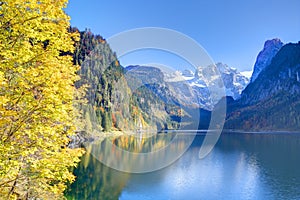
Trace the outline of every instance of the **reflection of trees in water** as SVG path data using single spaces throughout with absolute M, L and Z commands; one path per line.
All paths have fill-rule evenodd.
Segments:
M 274 199 L 293 199 L 300 196 L 300 192 L 299 188 L 300 182 L 300 173 L 299 169 L 300 161 L 299 151 L 300 143 L 300 139 L 299 135 L 274 134 L 273 135 L 253 134 L 228 134 L 222 135 L 214 150 L 215 154 L 220 151 L 222 156 L 226 158 L 238 159 L 241 154 L 242 158 L 245 162 L 245 170 L 253 168 L 258 169 L 257 173 L 259 179 L 268 184 L 267 188 L 262 188 L 262 190 L 271 192 Z M 140 164 L 136 160 L 127 158 L 115 148 L 125 149 L 131 152 L 144 152 L 155 151 L 170 143 L 170 147 L 174 151 L 184 148 L 185 144 L 188 139 L 184 137 L 176 142 L 169 143 L 174 140 L 174 135 L 163 134 L 147 138 L 143 138 L 139 143 L 139 138 L 129 137 L 121 137 L 114 139 L 96 143 L 89 147 L 79 166 L 75 171 L 77 178 L 70 188 L 66 195 L 70 199 L 118 199 L 127 182 L 131 176 L 130 174 L 117 171 L 107 167 L 99 162 L 96 158 L 107 156 L 110 163 L 117 162 L 128 165 L 129 167 Z M 189 156 L 183 157 L 185 166 L 191 166 L 194 159 L 198 159 L 197 155 L 203 139 L 202 135 L 196 137 L 189 151 Z M 222 182 L 226 182 L 226 178 L 230 177 L 231 169 L 226 168 L 226 166 L 235 166 L 229 163 L 225 163 L 224 168 L 219 169 L 223 173 L 229 173 Z M 163 170 L 150 175 L 158 179 L 163 177 L 168 171 Z M 134 177 L 140 179 L 141 184 L 148 184 L 143 180 L 148 176 L 142 175 L 134 175 Z M 170 152 L 166 152 L 162 151 L 160 155 L 162 159 L 170 156 Z M 154 162 L 156 160 L 144 160 L 143 163 Z M 107 142 L 112 142 L 117 145 L 109 146 Z M 94 157 L 89 153 L 93 151 Z M 196 173 L 206 173 L 200 171 Z M 215 170 L 213 166 L 211 170 Z
M 156 134 L 151 137 L 145 137 L 123 136 L 116 139 L 107 139 L 102 142 L 97 143 L 93 143 L 91 149 L 91 153 L 97 158 L 104 163 L 116 169 L 123 170 L 121 171 L 140 173 L 153 171 L 170 164 L 178 158 L 189 146 L 193 140 L 193 136 L 187 136 L 181 135 L 179 136 L 174 133 L 170 133 L 166 134 Z
M 175 134 L 169 133 L 171 134 L 158 134 L 154 135 L 151 137 L 145 137 L 127 136 L 122 136 L 118 138 L 113 139 L 112 142 L 114 144 L 120 148 L 130 152 L 140 153 L 142 152 L 144 153 L 158 150 L 162 148 L 171 143 L 172 139 L 174 138 Z
M 140 138 L 132 136 L 124 136 L 112 139 L 106 139 L 103 141 L 95 142 L 86 148 L 87 152 L 82 158 L 81 162 L 74 172 L 77 177 L 75 182 L 71 185 L 66 193 L 67 199 L 103 199 L 107 200 L 112 199 L 118 199 L 124 186 L 129 178 L 130 174 L 121 172 L 108 167 L 101 163 L 100 161 L 104 156 L 108 158 L 107 162 L 111 163 L 115 162 L 128 165 L 128 168 L 134 165 L 141 164 L 136 162 L 136 160 L 124 157 L 124 154 L 120 153 L 120 151 L 116 151 L 116 148 L 118 148 L 135 153 L 155 151 L 163 149 L 165 146 L 171 144 L 170 149 L 175 152 L 180 151 L 185 147 L 186 143 L 191 140 L 185 136 L 175 142 L 170 143 L 174 138 L 175 134 L 159 134 L 147 138 L 145 137 L 140 140 Z M 168 152 L 162 150 L 162 158 L 169 156 Z M 144 160 L 145 163 L 154 162 L 154 160 Z M 112 143 L 116 145 L 107 145 Z
M 75 182 L 70 186 L 66 193 L 67 199 L 74 199 L 78 200 L 85 199 L 94 200 L 92 199 L 99 200 L 97 199 L 114 200 L 118 198 L 129 177 L 129 173 L 123 173 L 110 168 L 104 165 L 100 162 L 92 155 L 89 153 L 91 149 L 87 149 L 87 153 L 83 156 L 81 162 L 74 172 L 77 177 Z

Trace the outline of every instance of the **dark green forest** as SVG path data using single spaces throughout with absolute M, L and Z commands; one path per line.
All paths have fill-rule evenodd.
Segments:
M 157 88 L 164 86 L 154 83 L 150 84 L 142 84 L 144 77 L 140 77 L 128 72 L 120 63 L 116 55 L 111 49 L 109 45 L 103 37 L 93 34 L 89 29 L 81 32 L 76 28 L 70 28 L 70 32 L 80 32 L 80 39 L 76 44 L 76 48 L 73 57 L 74 64 L 79 65 L 80 69 L 78 73 L 81 79 L 76 83 L 76 87 L 80 88 L 82 86 L 86 88 L 85 95 L 87 102 L 79 104 L 83 123 L 82 129 L 89 133 L 95 130 L 102 131 L 119 130 L 128 131 L 137 129 L 141 126 L 145 129 L 159 130 L 164 129 L 172 129 L 177 128 L 182 114 L 180 106 L 175 103 L 166 102 L 157 92 Z M 141 83 L 139 87 L 132 89 L 137 83 Z M 163 90 L 167 89 L 164 87 Z

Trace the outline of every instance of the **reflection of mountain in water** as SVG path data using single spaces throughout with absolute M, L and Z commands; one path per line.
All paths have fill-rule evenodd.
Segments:
M 150 138 L 145 138 L 141 145 L 137 142 L 138 138 L 130 137 L 123 137 L 98 143 L 94 143 L 83 158 L 79 166 L 75 171 L 77 178 L 75 182 L 70 187 L 66 195 L 68 199 L 124 199 L 137 200 L 142 198 L 155 199 L 195 199 L 195 195 L 199 199 L 230 199 L 233 197 L 238 197 L 242 199 L 300 199 L 300 173 L 298 169 L 300 162 L 299 152 L 300 140 L 298 135 L 285 133 L 281 134 L 261 134 L 231 133 L 229 134 L 223 134 L 213 150 L 208 156 L 201 160 L 198 157 L 199 149 L 203 141 L 204 136 L 197 136 L 188 150 L 180 159 L 170 166 L 161 170 L 150 173 L 140 174 L 130 174 L 117 171 L 107 167 L 100 163 L 91 153 L 93 149 L 100 153 L 98 158 L 104 156 L 111 156 L 111 162 L 122 159 L 121 155 L 115 154 L 115 149 L 108 148 L 107 142 L 112 141 L 116 144 L 115 148 L 121 148 L 133 152 L 144 152 L 156 150 L 167 144 L 172 140 L 174 136 L 161 135 Z M 185 139 L 180 142 L 172 144 L 174 149 L 180 149 L 185 142 Z M 127 166 L 139 164 L 133 160 L 128 161 Z
M 69 188 L 66 193 L 67 199 L 102 199 L 109 200 L 118 199 L 119 196 L 123 188 L 126 184 L 131 174 L 118 171 L 106 166 L 99 161 L 104 157 L 108 158 L 106 161 L 110 163 L 115 162 L 120 165 L 126 165 L 125 168 L 128 169 L 139 164 L 146 165 L 168 159 L 172 157 L 171 153 L 178 152 L 183 152 L 184 148 L 188 148 L 191 143 L 192 143 L 194 136 L 188 136 L 182 137 L 174 141 L 176 134 L 158 134 L 151 137 L 145 138 L 140 142 L 138 137 L 130 136 L 124 136 L 116 138 L 101 140 L 94 142 L 86 147 L 87 151 L 85 155 L 83 156 L 79 165 L 74 171 L 75 175 L 77 176 L 76 180 Z M 134 157 L 127 157 L 117 151 L 118 148 L 134 153 L 142 153 L 153 152 L 161 150 L 167 146 L 171 147 L 165 151 L 160 151 L 159 156 L 154 159 L 140 161 Z M 109 144 L 115 144 L 112 146 Z
M 139 136 L 126 136 L 111 140 L 107 139 L 100 143 L 96 142 L 90 144 L 89 148 L 91 148 L 91 154 L 93 155 L 105 164 L 106 164 L 115 169 L 122 170 L 120 171 L 139 173 L 149 172 L 160 169 L 169 165 L 179 158 L 188 148 L 192 142 L 196 133 L 188 135 L 172 133 L 166 134 L 157 134 L 150 136 L 143 135 L 142 140 Z

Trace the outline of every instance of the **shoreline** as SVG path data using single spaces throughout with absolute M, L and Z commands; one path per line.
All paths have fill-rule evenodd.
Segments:
M 233 133 L 250 134 L 300 134 L 300 129 L 299 131 L 285 130 L 251 130 L 253 131 L 249 130 L 239 130 L 227 129 L 223 129 L 222 133 L 228 134 Z
M 77 132 L 73 135 L 68 138 L 70 138 L 70 142 L 68 145 L 69 148 L 80 148 L 84 146 L 84 143 L 89 142 L 97 141 L 112 137 L 118 137 L 128 135 L 126 136 L 137 134 L 132 131 L 111 130 L 106 132 L 88 134 L 81 132 Z M 223 129 L 221 133 L 222 134 L 256 134 L 275 135 L 288 134 L 292 135 L 299 134 L 300 136 L 300 131 L 280 130 L 267 130 L 255 131 L 239 130 L 227 129 Z M 167 130 L 157 133 L 158 134 L 165 134 L 175 132 L 185 135 L 184 134 L 188 135 L 190 133 L 195 133 L 196 131 L 196 135 L 205 135 L 210 133 L 208 132 L 213 132 L 213 130 Z

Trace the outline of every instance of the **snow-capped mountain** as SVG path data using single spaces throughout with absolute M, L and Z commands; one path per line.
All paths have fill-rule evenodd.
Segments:
M 215 82 L 218 77 L 215 75 L 220 73 L 225 89 L 226 96 L 232 96 L 235 100 L 239 98 L 241 93 L 246 86 L 249 82 L 249 78 L 248 78 L 236 69 L 228 66 L 228 65 L 221 63 L 217 63 L 215 69 L 213 66 L 209 67 L 198 67 L 195 71 L 189 70 L 177 71 L 172 74 L 165 74 L 165 81 L 170 82 L 174 82 L 183 80 L 195 89 L 201 90 L 205 94 L 210 93 L 202 90 L 207 89 L 208 84 Z M 201 93 L 200 96 L 204 96 Z
M 217 63 L 216 65 L 220 73 L 223 80 L 224 85 L 226 89 L 226 96 L 230 96 L 234 98 L 232 99 L 237 99 L 240 97 L 241 93 L 249 83 L 249 79 L 241 73 L 234 68 L 228 66 L 228 65 L 220 63 Z
M 240 73 L 244 76 L 250 80 L 253 72 L 252 70 L 250 71 L 241 71 Z
M 227 65 L 221 63 L 217 63 L 216 65 L 204 67 L 199 67 L 193 70 L 189 69 L 185 69 L 181 71 L 169 71 L 165 69 L 160 66 L 155 66 L 154 68 L 159 68 L 163 75 L 164 86 L 168 87 L 172 96 L 175 97 L 180 104 L 185 106 L 200 107 L 209 110 L 213 110 L 214 105 L 221 99 L 217 97 L 230 96 L 234 98 L 234 99 L 238 99 L 242 91 L 247 85 L 249 83 L 249 79 L 243 75 L 234 68 L 232 68 Z M 134 66 L 148 74 L 148 79 L 155 75 L 151 71 L 154 67 Z M 143 79 L 139 74 L 135 73 L 135 76 L 139 77 Z M 128 67 L 125 69 L 129 69 Z
M 270 65 L 273 58 L 276 55 L 283 45 L 283 44 L 280 39 L 276 38 L 275 39 L 269 40 L 268 40 L 265 42 L 263 50 L 258 54 L 254 67 L 253 73 L 251 78 L 251 82 L 254 82 L 255 80 L 261 72 L 262 71 L 269 65 Z

